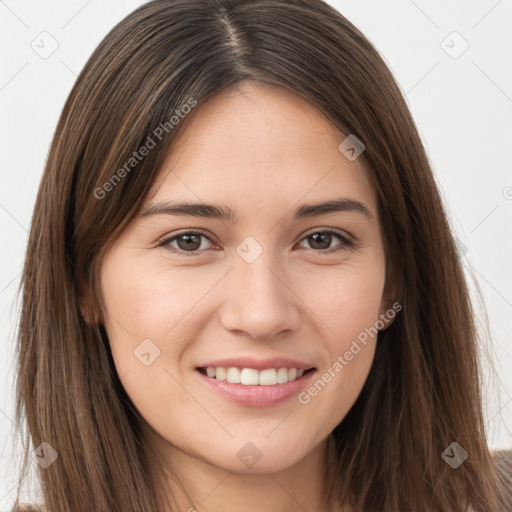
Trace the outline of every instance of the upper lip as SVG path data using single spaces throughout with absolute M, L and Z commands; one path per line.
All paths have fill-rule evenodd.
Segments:
M 259 371 L 272 368 L 294 368 L 307 370 L 314 367 L 313 365 L 297 360 L 285 357 L 275 357 L 264 359 L 258 359 L 249 356 L 245 357 L 236 357 L 209 361 L 198 367 L 199 368 L 214 367 L 226 367 L 249 368 L 255 369 Z

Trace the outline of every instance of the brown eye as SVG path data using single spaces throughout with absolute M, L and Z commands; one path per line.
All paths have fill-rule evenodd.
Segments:
M 303 239 L 308 241 L 310 248 L 315 250 L 318 252 L 333 252 L 351 247 L 353 245 L 350 240 L 338 232 L 330 230 L 320 231 L 312 233 Z M 341 244 L 337 244 L 333 249 L 331 246 L 332 241 L 336 238 L 341 241 Z
M 193 234 L 184 234 L 176 238 L 177 243 L 180 250 L 191 251 L 198 250 L 201 245 L 201 235 Z
M 163 246 L 170 251 L 173 252 L 182 254 L 186 256 L 192 256 L 201 251 L 200 251 L 202 244 L 202 239 L 207 239 L 211 244 L 211 240 L 204 234 L 200 232 L 185 232 L 173 236 L 162 241 L 158 246 Z M 171 246 L 175 242 L 177 246 Z
M 202 238 L 212 243 L 209 237 L 205 233 L 194 231 L 190 231 L 174 235 L 163 240 L 158 245 L 164 247 L 171 252 L 181 255 L 188 256 L 193 256 L 198 254 L 211 247 L 204 247 L 202 243 Z M 313 232 L 302 240 L 307 241 L 310 246 L 309 248 L 319 253 L 330 253 L 350 248 L 354 245 L 349 239 L 337 231 L 329 230 Z M 330 246 L 336 238 L 342 242 L 332 247 Z
M 316 233 L 307 237 L 307 238 L 313 248 L 317 249 L 321 249 L 321 250 L 329 248 L 333 237 L 330 233 Z

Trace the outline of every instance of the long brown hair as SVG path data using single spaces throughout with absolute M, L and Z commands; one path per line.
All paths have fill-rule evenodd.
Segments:
M 34 209 L 21 285 L 22 302 L 17 353 L 17 422 L 26 421 L 25 462 L 19 485 L 28 466 L 29 451 L 45 442 L 57 452 L 57 461 L 38 471 L 46 506 L 50 512 L 157 512 L 154 484 L 148 475 L 147 451 L 140 429 L 142 419 L 126 395 L 113 363 L 103 323 L 87 322 L 83 312 L 103 313 L 97 275 L 104 251 L 137 214 L 186 118 L 177 120 L 187 103 L 197 109 L 216 93 L 245 79 L 281 86 L 308 100 L 345 134 L 355 134 L 367 147 L 362 156 L 377 194 L 388 265 L 387 279 L 396 281 L 403 309 L 389 328 L 379 333 L 374 365 L 356 403 L 331 435 L 329 494 L 359 512 L 464 511 L 494 512 L 505 510 L 510 497 L 504 459 L 494 461 L 487 444 L 483 413 L 477 328 L 461 261 L 424 147 L 399 87 L 379 54 L 365 36 L 336 10 L 320 0 L 153 0 L 137 9 L 113 28 L 96 49 L 81 72 L 65 104 L 53 138 Z M 467 460 L 454 470 L 441 455 L 455 441 L 468 453 Z M 150 138 L 156 145 L 135 163 L 130 160 Z

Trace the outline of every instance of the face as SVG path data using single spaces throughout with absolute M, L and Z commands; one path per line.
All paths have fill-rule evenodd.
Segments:
M 116 368 L 129 397 L 151 429 L 157 433 L 165 447 L 232 472 L 275 472 L 294 465 L 319 445 L 345 416 L 361 391 L 373 361 L 375 345 L 375 327 L 391 307 L 384 299 L 386 265 L 375 195 L 360 159 L 351 161 L 337 147 L 346 138 L 311 105 L 289 91 L 266 85 L 246 83 L 222 92 L 190 115 L 137 219 L 119 237 L 102 260 L 100 280 L 104 303 L 103 322 L 108 334 Z M 312 208 L 315 204 L 335 202 L 339 207 Z M 202 208 L 176 206 L 180 203 L 202 203 Z

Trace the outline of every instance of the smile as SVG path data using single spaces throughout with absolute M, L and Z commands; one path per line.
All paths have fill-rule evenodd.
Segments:
M 224 381 L 234 384 L 240 384 L 248 386 L 271 386 L 288 383 L 294 381 L 302 376 L 306 372 L 313 370 L 311 369 L 305 370 L 301 368 L 270 368 L 259 371 L 253 368 L 223 367 L 209 367 L 203 368 L 199 368 L 199 371 L 205 375 L 218 381 Z
M 259 370 L 248 367 L 227 367 L 207 366 L 196 368 L 196 373 L 208 391 L 235 404 L 247 407 L 264 407 L 275 406 L 296 396 L 305 388 L 317 372 L 316 368 L 266 368 Z

